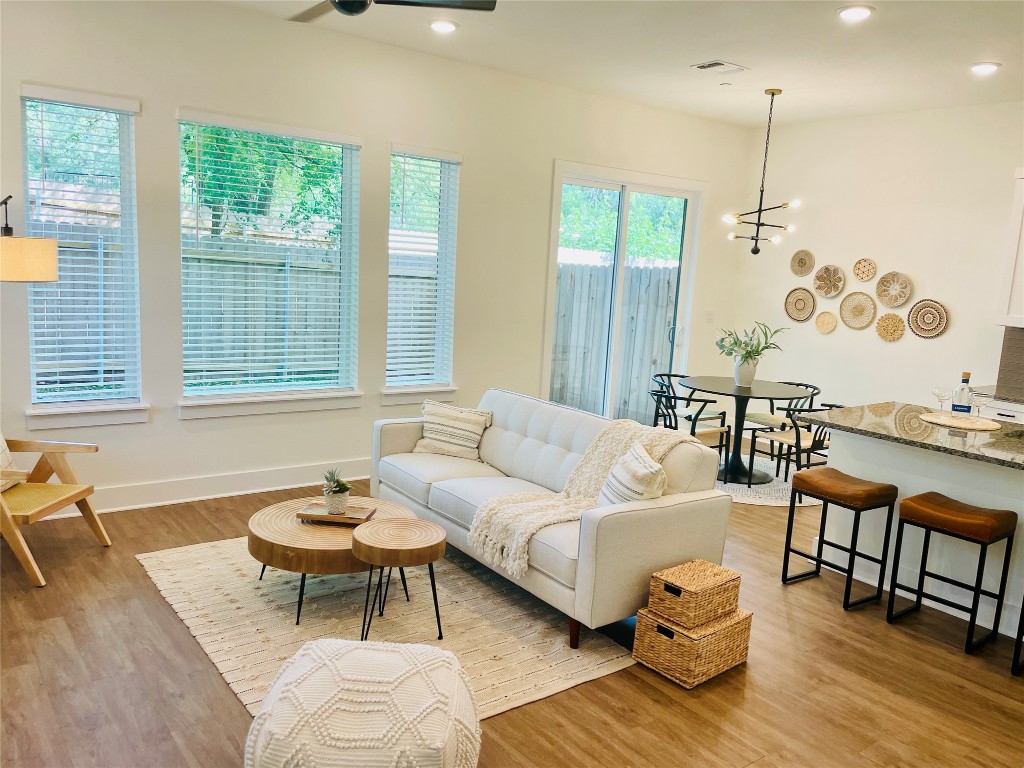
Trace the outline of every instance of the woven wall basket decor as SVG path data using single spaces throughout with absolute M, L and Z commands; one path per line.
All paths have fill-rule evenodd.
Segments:
M 798 276 L 804 276 L 810 273 L 814 266 L 815 260 L 813 253 L 808 250 L 802 249 L 795 252 L 791 259 L 791 271 Z
M 814 278 L 814 286 L 816 292 L 825 297 L 832 297 L 841 293 L 845 284 L 845 276 L 842 270 L 838 266 L 832 265 L 826 265 L 819 269 Z
M 852 329 L 859 330 L 867 327 L 873 321 L 876 310 L 875 302 L 868 294 L 861 292 L 854 292 L 844 298 L 840 307 L 840 316 L 845 325 Z
M 913 283 L 907 275 L 896 271 L 887 273 L 880 278 L 876 286 L 876 294 L 883 305 L 892 308 L 899 307 L 908 301 L 912 293 Z
M 904 335 L 905 329 L 905 324 L 902 317 L 895 313 L 886 313 L 881 316 L 876 324 L 876 331 L 879 337 L 885 341 L 890 342 L 896 341 Z
M 825 311 L 819 314 L 815 321 L 815 325 L 818 331 L 823 334 L 829 334 L 837 327 L 837 318 L 833 313 Z
M 871 258 L 862 258 L 855 262 L 852 270 L 854 275 L 859 281 L 864 282 L 868 281 L 873 278 L 876 272 L 876 264 Z
M 914 304 L 908 315 L 908 322 L 913 333 L 922 338 L 933 338 L 942 334 L 946 329 L 948 322 L 948 314 L 946 308 L 939 302 L 929 299 L 924 299 Z
M 789 292 L 786 297 L 785 304 L 785 311 L 790 318 L 798 322 L 803 322 L 809 319 L 815 311 L 816 301 L 814 296 L 810 291 L 805 288 L 796 288 Z

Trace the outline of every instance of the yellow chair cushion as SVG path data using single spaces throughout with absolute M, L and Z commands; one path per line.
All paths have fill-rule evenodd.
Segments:
M 789 418 L 771 413 L 750 413 L 745 415 L 745 421 L 777 429 L 785 429 L 791 425 Z
M 93 491 L 93 486 L 50 483 L 21 483 L 2 492 L 3 500 L 15 521 L 21 524 L 34 522 L 41 518 L 90 495 Z

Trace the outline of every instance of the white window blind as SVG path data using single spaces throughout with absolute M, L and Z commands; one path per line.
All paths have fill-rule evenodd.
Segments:
M 180 131 L 184 392 L 186 396 L 232 393 L 355 387 L 357 355 L 358 255 L 358 147 L 181 120 Z
M 120 399 L 138 401 L 140 394 L 139 320 L 133 115 L 122 111 L 87 107 L 37 99 L 23 98 L 26 205 L 26 231 L 29 236 L 56 238 L 59 246 L 59 280 L 55 283 L 35 283 L 30 288 L 30 369 L 32 402 L 44 403 Z
M 452 375 L 456 239 L 459 173 L 459 162 L 394 152 L 391 158 L 387 350 L 386 361 L 386 386 L 451 384 Z

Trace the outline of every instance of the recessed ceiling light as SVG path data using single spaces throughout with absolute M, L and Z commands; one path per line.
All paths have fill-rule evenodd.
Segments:
M 449 34 L 453 32 L 459 27 L 457 23 L 447 20 L 436 20 L 431 23 L 431 28 L 436 32 L 442 34 Z
M 841 19 L 849 23 L 855 23 L 863 21 L 870 17 L 874 11 L 873 7 L 865 5 L 853 5 L 840 8 L 837 12 Z
M 995 62 L 979 62 L 971 65 L 971 71 L 975 74 L 981 76 L 985 76 L 993 74 L 1001 65 L 1001 63 Z

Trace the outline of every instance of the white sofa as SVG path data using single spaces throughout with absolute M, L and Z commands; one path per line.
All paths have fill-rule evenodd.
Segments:
M 694 558 L 721 563 L 732 497 L 714 489 L 719 460 L 715 451 L 699 443 L 687 442 L 676 446 L 662 462 L 668 478 L 667 493 L 658 499 L 586 510 L 581 520 L 545 527 L 530 540 L 528 572 L 514 582 L 570 617 L 570 645 L 577 648 L 580 624 L 595 628 L 629 617 L 646 604 L 651 573 Z M 479 560 L 467 538 L 476 508 L 487 499 L 518 492 L 562 490 L 571 471 L 608 420 L 578 410 L 504 390 L 491 389 L 484 394 L 478 408 L 493 411 L 493 425 L 484 431 L 480 446 L 481 462 L 435 454 L 411 452 L 422 435 L 422 418 L 379 420 L 374 425 L 371 464 L 371 495 L 403 503 L 421 517 L 445 528 L 449 544 Z

